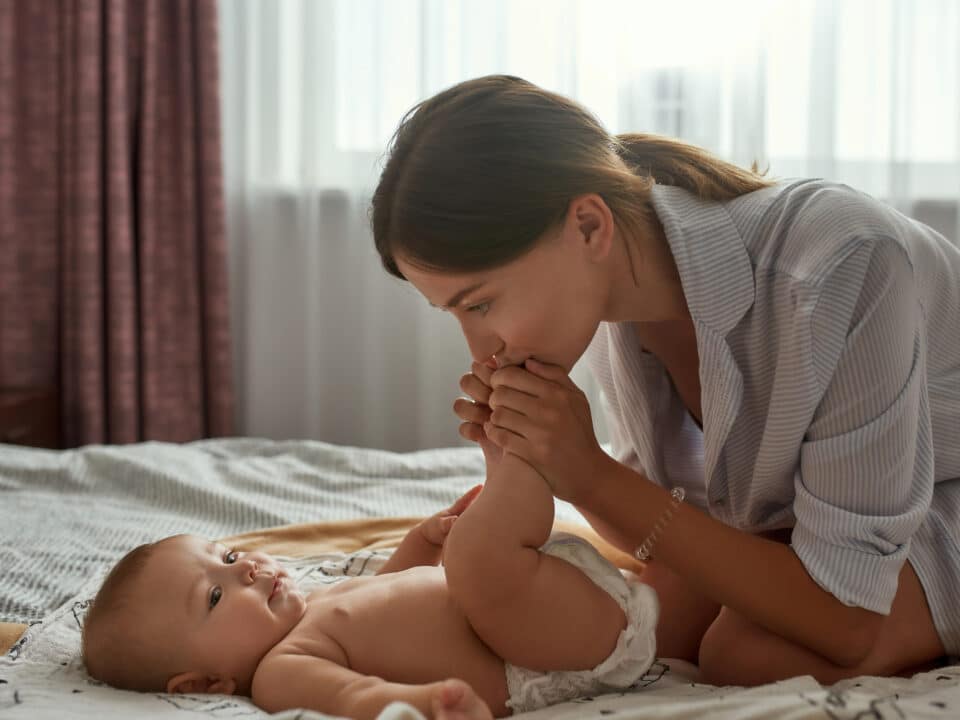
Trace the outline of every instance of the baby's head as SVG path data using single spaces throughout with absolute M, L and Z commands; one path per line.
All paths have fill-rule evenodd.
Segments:
M 133 549 L 111 570 L 88 611 L 83 629 L 82 650 L 89 675 L 118 688 L 144 691 L 249 693 L 250 682 L 260 660 L 301 620 L 306 601 L 287 574 L 271 556 L 258 552 L 239 552 L 195 536 L 179 535 Z

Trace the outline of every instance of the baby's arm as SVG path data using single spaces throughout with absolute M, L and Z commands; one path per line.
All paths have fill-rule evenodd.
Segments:
M 429 565 L 437 565 L 440 561 L 446 537 L 458 516 L 470 505 L 479 493 L 483 486 L 478 484 L 462 496 L 449 507 L 424 520 L 408 532 L 398 547 L 377 573 L 377 575 L 401 571 L 413 567 Z
M 315 710 L 322 713 L 362 720 L 367 719 L 374 720 L 390 702 L 402 701 L 414 706 L 428 718 L 446 715 L 440 708 L 445 703 L 450 710 L 456 709 L 447 698 L 444 689 L 449 693 L 451 684 L 457 693 L 456 705 L 464 706 L 480 702 L 485 717 L 492 717 L 488 709 L 468 684 L 450 680 L 418 685 L 387 682 L 379 677 L 362 675 L 330 659 L 300 654 L 279 654 L 265 659 L 257 669 L 252 682 L 251 697 L 256 705 L 271 713 L 294 708 Z

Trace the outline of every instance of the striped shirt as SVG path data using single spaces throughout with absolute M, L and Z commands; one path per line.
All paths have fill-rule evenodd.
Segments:
M 960 489 L 960 250 L 932 229 L 849 187 L 817 180 L 802 180 L 757 191 L 726 202 L 705 201 L 678 187 L 654 186 L 651 199 L 672 250 L 697 336 L 704 430 L 693 421 L 657 357 L 643 351 L 632 323 L 602 323 L 587 354 L 606 403 L 614 456 L 663 487 L 684 486 L 689 500 L 724 523 L 751 532 L 793 527 L 792 546 L 813 580 L 844 603 L 887 614 L 897 589 L 898 575 L 941 488 L 952 486 L 955 503 Z M 948 538 L 927 532 L 922 543 L 960 542 L 960 523 Z M 955 543 L 953 563 L 932 572 L 960 574 Z

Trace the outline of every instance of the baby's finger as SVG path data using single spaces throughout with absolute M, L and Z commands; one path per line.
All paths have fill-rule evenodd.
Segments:
M 427 539 L 432 543 L 438 545 L 442 545 L 446 537 L 453 526 L 457 518 L 455 515 L 446 514 L 449 512 L 444 511 L 432 517 L 428 524 Z
M 483 485 L 480 484 L 473 487 L 453 503 L 447 511 L 449 513 L 456 515 L 461 514 L 473 501 L 482 489 Z

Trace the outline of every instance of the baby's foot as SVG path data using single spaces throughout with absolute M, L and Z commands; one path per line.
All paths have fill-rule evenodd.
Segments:
M 493 714 L 485 702 L 473 689 L 468 683 L 457 679 L 449 679 L 438 685 L 432 699 L 432 707 L 435 720 L 493 720 Z

